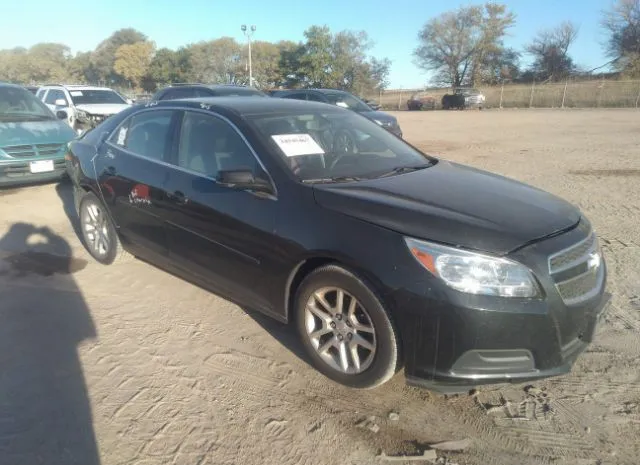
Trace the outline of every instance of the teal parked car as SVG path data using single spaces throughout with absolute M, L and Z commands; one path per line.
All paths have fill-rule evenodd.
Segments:
M 59 180 L 65 173 L 65 156 L 68 142 L 74 139 L 76 135 L 66 122 L 67 115 L 64 110 L 55 114 L 26 88 L 14 84 L 0 83 L 0 186 Z

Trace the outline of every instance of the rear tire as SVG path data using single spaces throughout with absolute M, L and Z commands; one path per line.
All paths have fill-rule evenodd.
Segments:
M 387 311 L 374 289 L 362 278 L 339 265 L 326 265 L 311 272 L 300 285 L 295 300 L 295 313 L 296 325 L 305 349 L 317 370 L 338 383 L 358 389 L 372 389 L 388 381 L 400 369 L 399 337 Z
M 94 194 L 89 192 L 82 197 L 79 203 L 79 220 L 83 244 L 91 256 L 97 261 L 102 264 L 107 265 L 126 262 L 132 260 L 133 256 L 127 252 L 123 248 L 115 227 L 104 205 Z

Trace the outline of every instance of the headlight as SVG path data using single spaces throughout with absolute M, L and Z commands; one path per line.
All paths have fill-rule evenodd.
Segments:
M 88 118 L 88 114 L 83 110 L 76 110 L 76 119 L 85 120 L 89 119 Z
M 420 264 L 435 276 L 452 288 L 464 293 L 505 297 L 516 297 L 527 298 L 539 296 L 540 292 L 538 285 L 531 271 L 523 265 L 508 259 L 495 257 L 409 238 L 405 238 L 405 242 L 413 255 Z

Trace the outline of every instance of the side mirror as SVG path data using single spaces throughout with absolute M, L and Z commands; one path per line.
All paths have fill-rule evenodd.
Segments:
M 272 187 L 270 183 L 264 179 L 254 176 L 253 172 L 249 170 L 224 170 L 219 171 L 217 180 L 218 184 L 227 187 L 240 190 L 252 190 L 257 192 L 272 193 Z
M 63 120 L 67 119 L 68 118 L 68 114 L 66 111 L 62 110 L 58 110 L 56 113 L 57 118 Z
M 55 106 L 60 107 L 66 107 L 68 106 L 66 100 L 64 99 L 56 99 L 54 103 Z

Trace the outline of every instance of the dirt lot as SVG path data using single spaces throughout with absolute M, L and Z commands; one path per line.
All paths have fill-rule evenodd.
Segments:
M 526 386 L 495 386 L 468 396 L 445 398 L 405 386 L 402 375 L 376 391 L 354 392 L 328 381 L 308 366 L 292 331 L 259 315 L 253 314 L 140 261 L 103 268 L 89 259 L 72 227 L 73 208 L 68 186 L 47 185 L 0 192 L 0 463 L 16 465 L 98 464 L 359 464 L 382 463 L 377 454 L 419 453 L 432 442 L 469 438 L 472 444 L 461 453 L 440 453 L 440 463 L 475 464 L 637 464 L 640 451 L 640 136 L 638 111 L 613 110 L 583 111 L 511 111 L 398 113 L 407 140 L 432 153 L 522 180 L 560 195 L 577 204 L 592 220 L 603 242 L 610 272 L 609 288 L 614 294 L 613 303 L 591 349 L 582 356 L 571 375 Z

